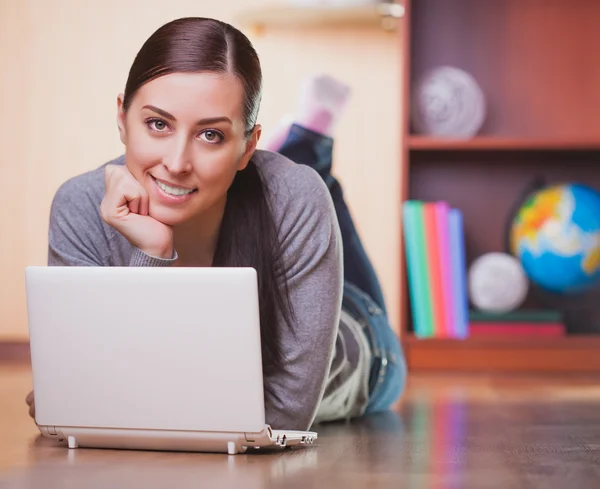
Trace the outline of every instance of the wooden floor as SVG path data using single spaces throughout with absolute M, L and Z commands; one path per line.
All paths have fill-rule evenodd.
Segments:
M 269 487 L 304 488 L 392 488 L 431 489 L 500 488 L 504 489 L 533 488 L 582 489 L 600 487 L 600 379 L 573 377 L 540 377 L 536 378 L 412 376 L 406 396 L 396 411 L 352 422 L 320 426 L 318 443 L 308 448 L 267 454 L 238 455 L 165 453 L 82 449 L 70 451 L 41 438 L 27 414 L 24 398 L 31 385 L 30 371 L 25 364 L 0 365 L 0 488 L 84 489 L 89 488 L 156 489 L 161 488 L 265 488 Z

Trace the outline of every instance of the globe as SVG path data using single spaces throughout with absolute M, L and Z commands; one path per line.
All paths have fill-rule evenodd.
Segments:
M 600 283 L 600 193 L 585 185 L 573 183 L 546 187 L 530 195 L 519 209 L 510 225 L 510 242 L 511 252 L 520 260 L 524 270 L 530 281 L 546 291 L 562 294 L 575 294 L 588 291 Z

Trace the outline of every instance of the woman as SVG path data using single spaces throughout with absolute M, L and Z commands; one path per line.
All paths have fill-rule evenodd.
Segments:
M 356 416 L 388 408 L 403 389 L 405 370 L 400 347 L 387 322 L 382 295 L 374 273 L 360 243 L 337 182 L 331 176 L 332 138 L 296 124 L 278 153 L 255 150 L 262 131 L 256 122 L 261 96 L 262 75 L 258 57 L 249 40 L 232 26 L 212 19 L 188 18 L 170 22 L 156 31 L 141 48 L 131 68 L 124 93 L 118 97 L 118 127 L 125 155 L 101 167 L 67 181 L 57 192 L 51 208 L 48 258 L 50 266 L 252 266 L 258 271 L 266 415 L 267 422 L 275 428 L 306 430 L 312 423 Z M 317 104 L 322 121 L 328 104 Z M 26 399 L 33 413 L 33 393 Z

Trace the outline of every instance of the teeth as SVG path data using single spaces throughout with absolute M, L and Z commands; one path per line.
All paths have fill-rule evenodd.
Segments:
M 157 180 L 155 180 L 158 186 L 166 193 L 171 195 L 178 196 L 185 195 L 190 193 L 194 191 L 193 190 L 189 190 L 177 187 L 172 187 L 161 182 Z

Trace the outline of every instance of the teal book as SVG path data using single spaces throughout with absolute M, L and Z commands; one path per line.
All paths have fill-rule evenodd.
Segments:
M 418 338 L 433 337 L 433 323 L 429 281 L 426 255 L 424 223 L 423 218 L 423 203 L 419 201 L 409 201 L 403 203 L 403 225 L 409 292 L 413 312 L 414 332 Z

